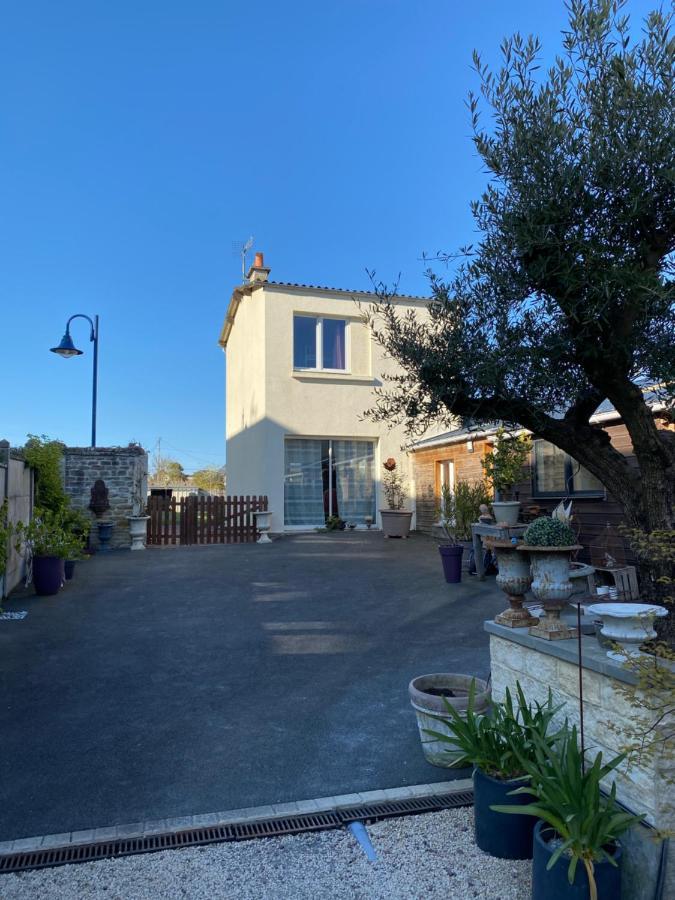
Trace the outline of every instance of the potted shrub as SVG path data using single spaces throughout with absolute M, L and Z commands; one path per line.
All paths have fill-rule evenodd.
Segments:
M 382 464 L 385 471 L 383 479 L 383 489 L 388 508 L 380 510 L 383 531 L 385 538 L 394 537 L 407 538 L 409 534 L 412 512 L 403 509 L 405 498 L 405 491 L 404 480 L 397 468 L 396 460 L 389 458 Z
M 57 594 L 64 582 L 64 560 L 72 548 L 72 538 L 63 526 L 61 516 L 46 510 L 38 510 L 29 524 L 19 523 L 17 527 L 17 550 L 23 547 L 32 561 L 32 579 L 37 595 L 46 596 Z
M 523 544 L 519 545 L 518 549 L 529 554 L 533 579 L 531 589 L 536 599 L 540 601 L 545 611 L 545 616 L 540 619 L 539 623 L 530 629 L 530 633 L 549 640 L 556 639 L 564 639 L 576 636 L 576 629 L 571 628 L 561 621 L 560 614 L 572 594 L 574 587 L 570 579 L 570 563 L 572 551 L 581 549 L 575 534 L 567 524 L 559 519 L 548 517 L 540 517 L 530 524 L 523 535 Z
M 532 737 L 533 756 L 521 757 L 521 763 L 529 777 L 529 784 L 515 789 L 514 797 L 530 796 L 531 802 L 526 805 L 497 805 L 493 808 L 496 813 L 512 813 L 527 816 L 536 815 L 539 820 L 534 829 L 532 900 L 576 900 L 580 898 L 617 898 L 621 896 L 621 855 L 620 836 L 645 817 L 625 812 L 616 805 L 616 784 L 612 783 L 609 795 L 601 793 L 600 784 L 626 757 L 624 752 L 603 765 L 602 753 L 598 753 L 591 765 L 585 764 L 577 742 L 577 729 L 564 728 L 553 747 L 536 733 Z
M 441 557 L 445 579 L 447 583 L 460 583 L 462 578 L 462 557 L 464 549 L 458 540 L 458 533 L 459 529 L 456 502 L 456 496 L 450 489 L 448 485 L 444 484 L 441 491 L 441 501 L 439 509 L 440 519 L 439 523 L 446 540 L 440 544 L 438 549 Z
M 528 773 L 522 761 L 534 759 L 534 736 L 538 735 L 545 746 L 552 746 L 556 738 L 555 733 L 548 733 L 552 720 L 559 708 L 553 706 L 551 692 L 545 704 L 528 704 L 519 682 L 516 686 L 517 701 L 515 705 L 507 688 L 504 704 L 494 704 L 490 715 L 477 714 L 475 702 L 475 686 L 471 687 L 466 711 L 460 712 L 448 703 L 444 703 L 447 714 L 444 731 L 428 730 L 429 734 L 438 740 L 452 745 L 453 750 L 460 750 L 456 765 L 473 764 L 475 837 L 477 847 L 496 857 L 511 859 L 528 859 L 532 857 L 533 835 L 536 818 L 532 813 L 518 821 L 520 828 L 507 825 L 502 814 L 494 810 L 493 806 L 507 802 L 513 791 L 528 782 Z M 522 798 L 519 802 L 526 804 L 528 799 Z
M 495 493 L 495 498 L 492 504 L 495 521 L 499 524 L 515 525 L 519 520 L 520 502 L 513 498 L 513 486 L 521 480 L 523 467 L 529 458 L 532 447 L 531 439 L 527 435 L 511 436 L 501 426 L 497 431 L 493 452 L 484 457 L 482 464 L 486 477 L 491 483 Z
M 87 542 L 90 528 L 90 519 L 79 511 L 68 508 L 61 513 L 63 527 L 67 534 L 64 564 L 65 581 L 72 580 L 76 562 L 83 558 L 83 552 Z

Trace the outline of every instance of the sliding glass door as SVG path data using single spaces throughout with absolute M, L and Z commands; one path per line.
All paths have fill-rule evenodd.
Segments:
M 375 516 L 374 443 L 370 441 L 288 438 L 285 443 L 284 521 L 286 526 L 321 527 L 330 515 L 341 517 L 344 521 L 359 525 L 364 524 L 366 516 Z

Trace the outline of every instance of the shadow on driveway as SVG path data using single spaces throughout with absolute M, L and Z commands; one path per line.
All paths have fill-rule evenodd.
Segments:
M 0 840 L 436 781 L 468 774 L 432 767 L 423 758 L 407 693 L 409 679 L 428 672 L 449 671 L 487 676 L 489 668 L 488 638 L 481 623 L 504 607 L 504 597 L 492 581 L 445 585 L 435 543 L 421 536 L 395 542 L 375 533 L 286 536 L 270 545 L 208 546 L 101 555 L 79 565 L 74 580 L 55 598 L 37 598 L 29 592 L 13 595 L 6 610 L 28 609 L 26 620 L 0 622 L 1 713 L 3 773 L 0 795 Z

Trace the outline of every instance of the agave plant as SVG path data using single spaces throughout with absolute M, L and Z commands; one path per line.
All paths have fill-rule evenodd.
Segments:
M 526 777 L 528 773 L 523 761 L 533 760 L 536 746 L 535 737 L 546 746 L 552 746 L 558 734 L 549 732 L 552 721 L 560 706 L 554 706 L 550 689 L 546 703 L 528 703 L 520 684 L 516 683 L 516 702 L 514 703 L 510 690 L 506 689 L 504 703 L 493 705 L 490 715 L 478 714 L 474 711 L 475 679 L 470 686 L 467 709 L 461 714 L 443 698 L 449 716 L 443 723 L 452 731 L 450 735 L 428 729 L 429 734 L 437 739 L 451 744 L 454 750 L 459 749 L 460 755 L 456 764 L 472 764 L 487 775 L 503 780 L 511 780 Z
M 535 731 L 531 734 L 534 755 L 519 754 L 521 766 L 529 778 L 529 784 L 515 789 L 510 794 L 528 794 L 534 797 L 532 804 L 492 806 L 493 811 L 534 816 L 543 820 L 554 829 L 561 841 L 552 854 L 546 869 L 551 869 L 564 853 L 569 855 L 568 880 L 573 883 L 578 863 L 582 861 L 587 873 L 591 900 L 597 900 L 597 888 L 594 875 L 594 863 L 605 860 L 615 866 L 616 862 L 608 850 L 626 830 L 645 817 L 621 811 L 616 803 L 616 785 L 613 781 L 608 795 L 600 790 L 601 780 L 618 767 L 627 754 L 621 753 L 603 765 L 602 753 L 598 752 L 591 766 L 585 766 L 577 741 L 577 731 L 575 727 L 562 729 L 553 747 Z

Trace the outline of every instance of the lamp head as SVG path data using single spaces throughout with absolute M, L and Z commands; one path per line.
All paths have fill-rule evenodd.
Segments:
M 53 352 L 65 358 L 69 358 L 78 355 L 82 355 L 83 351 L 76 348 L 68 331 L 67 329 L 59 345 L 49 349 Z

